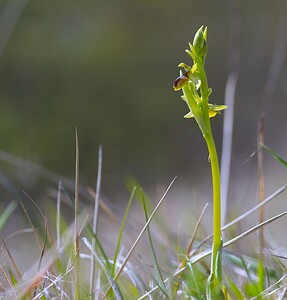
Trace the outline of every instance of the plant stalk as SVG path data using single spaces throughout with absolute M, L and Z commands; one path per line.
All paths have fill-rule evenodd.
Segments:
M 204 136 L 208 149 L 210 159 L 212 176 L 213 196 L 213 236 L 214 234 L 213 243 L 213 249 L 211 267 L 211 272 L 215 274 L 216 268 L 216 261 L 217 255 L 221 246 L 221 201 L 220 196 L 221 198 L 220 185 L 220 175 L 218 159 L 217 152 L 214 140 L 211 133 Z

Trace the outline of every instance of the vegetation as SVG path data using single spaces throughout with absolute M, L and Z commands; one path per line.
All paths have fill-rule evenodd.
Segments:
M 237 224 L 283 192 L 287 186 L 284 185 L 267 198 L 262 200 L 257 206 L 225 225 L 221 227 L 220 175 L 216 149 L 212 134 L 210 119 L 227 107 L 208 103 L 212 91 L 208 86 L 204 65 L 207 52 L 207 28 L 201 27 L 196 34 L 188 52 L 194 62 L 192 67 L 182 63 L 178 65 L 186 70 L 174 81 L 174 89 L 183 91 L 183 98 L 190 110 L 186 117 L 194 117 L 205 139 L 209 153 L 212 172 L 213 194 L 213 234 L 200 239 L 197 232 L 201 228 L 206 206 L 199 217 L 188 243 L 182 243 L 180 237 L 176 240 L 169 231 L 169 225 L 161 215 L 160 208 L 175 179 L 170 184 L 155 206 L 135 179 L 129 179 L 127 183 L 130 190 L 130 197 L 121 222 L 107 207 L 100 196 L 102 160 L 102 148 L 99 149 L 97 184 L 96 191 L 84 189 L 79 183 L 79 149 L 78 136 L 76 130 L 76 163 L 73 202 L 63 182 L 59 180 L 56 202 L 48 205 L 49 209 L 44 212 L 27 194 L 26 197 L 31 203 L 29 207 L 20 200 L 20 206 L 30 225 L 28 229 L 23 229 L 20 234 L 33 233 L 39 249 L 39 256 L 29 270 L 23 273 L 19 267 L 17 261 L 7 245 L 7 239 L 2 238 L 3 251 L 1 269 L 2 276 L 0 297 L 6 299 L 155 299 L 286 299 L 286 269 L 284 261 L 287 257 L 266 244 L 260 250 L 260 255 L 252 257 L 237 252 L 236 243 L 265 226 L 287 214 L 282 212 L 223 242 L 221 232 Z M 130 245 L 125 237 L 131 237 L 128 219 L 131 206 L 135 198 L 142 207 L 144 222 L 140 231 Z M 102 241 L 100 229 L 107 235 L 107 228 L 100 228 L 100 208 L 106 212 L 108 220 L 120 228 L 116 239 L 113 234 L 107 238 L 114 241 L 114 249 L 107 248 Z M 13 201 L 0 215 L 0 230 L 5 224 L 12 217 L 17 204 Z M 79 200 L 82 192 L 92 194 L 94 199 L 93 213 L 91 217 L 86 206 Z M 287 162 L 266 145 L 260 144 L 260 149 L 264 149 L 287 168 Z M 74 212 L 74 221 L 69 224 L 64 211 L 68 205 Z M 32 212 L 31 205 L 37 210 L 39 218 Z M 208 243 L 213 236 L 212 246 Z M 138 257 L 132 255 L 137 251 Z M 263 253 L 266 257 L 263 264 Z

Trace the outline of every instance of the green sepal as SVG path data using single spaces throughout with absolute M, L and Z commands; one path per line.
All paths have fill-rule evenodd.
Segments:
M 220 111 L 225 109 L 228 107 L 225 105 L 216 105 L 208 103 L 209 115 L 210 118 L 216 116 L 218 114 L 220 114 Z
M 187 100 L 185 96 L 183 95 L 182 94 L 181 99 L 186 102 L 187 102 Z
M 184 118 L 194 118 L 194 116 L 191 110 L 190 112 L 185 115 L 184 114 Z

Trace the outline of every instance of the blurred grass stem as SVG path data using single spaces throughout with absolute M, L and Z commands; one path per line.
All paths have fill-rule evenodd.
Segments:
M 101 184 L 102 164 L 102 145 L 99 146 L 98 159 L 98 165 L 97 180 L 95 198 L 95 202 L 93 218 L 93 232 L 96 236 L 97 232 L 97 228 L 98 212 L 99 207 L 100 189 Z M 91 259 L 90 280 L 90 296 L 91 300 L 93 298 L 92 296 L 94 292 L 95 272 L 95 258 L 93 254 L 93 252 L 91 252 Z M 96 241 L 94 237 L 92 240 L 92 248 L 95 249 L 95 247 Z M 96 298 L 96 294 L 95 292 L 95 296 Z

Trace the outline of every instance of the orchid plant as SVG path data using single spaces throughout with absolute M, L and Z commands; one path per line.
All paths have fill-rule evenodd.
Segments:
M 224 105 L 217 105 L 209 103 L 209 98 L 213 90 L 208 87 L 208 83 L 206 73 L 204 68 L 207 52 L 207 27 L 201 26 L 194 36 L 193 44 L 189 43 L 189 49 L 185 51 L 192 59 L 194 65 L 190 66 L 184 63 L 178 64 L 184 71 L 180 71 L 180 76 L 174 82 L 173 87 L 175 91 L 182 90 L 183 94 L 181 98 L 185 101 L 190 111 L 183 117 L 195 119 L 202 133 L 207 145 L 210 161 L 212 173 L 213 195 L 213 245 L 211 263 L 211 270 L 207 286 L 207 293 L 209 299 L 222 299 L 223 296 L 221 287 L 222 275 L 222 265 L 221 258 L 222 248 L 221 225 L 221 207 L 220 184 L 220 173 L 217 152 L 211 129 L 210 118 L 215 116 L 228 107 Z

